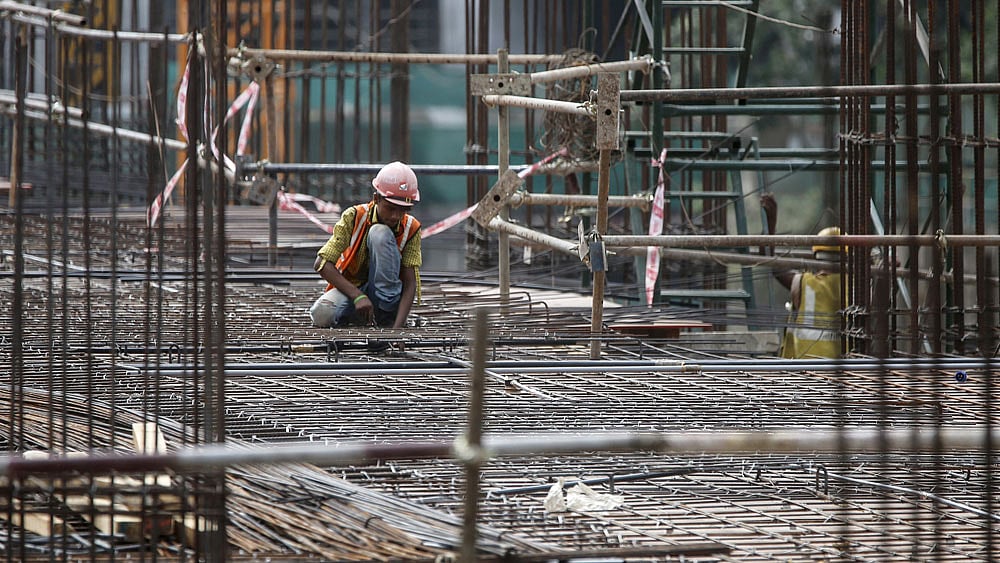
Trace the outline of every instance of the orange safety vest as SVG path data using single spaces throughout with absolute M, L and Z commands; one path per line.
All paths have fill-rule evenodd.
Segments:
M 347 277 L 356 279 L 362 264 L 357 259 L 360 253 L 360 249 L 365 242 L 368 230 L 373 223 L 374 202 L 355 205 L 356 211 L 354 225 L 349 244 L 335 263 L 335 267 Z M 406 244 L 417 232 L 420 226 L 419 221 L 409 214 L 404 214 L 396 231 L 396 242 L 401 253 Z M 328 284 L 327 291 L 333 288 L 332 284 Z
M 839 308 L 841 293 L 841 276 L 837 274 L 819 275 L 807 272 L 801 275 L 799 297 L 796 310 L 791 314 L 791 325 L 785 330 L 780 356 L 786 358 L 823 357 L 836 358 L 841 355 L 840 321 L 836 314 Z

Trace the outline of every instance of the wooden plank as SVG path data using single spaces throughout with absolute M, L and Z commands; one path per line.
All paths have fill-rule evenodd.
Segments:
M 17 527 L 44 537 L 50 537 L 62 535 L 67 530 L 67 526 L 61 518 L 34 508 L 24 506 L 18 499 L 14 499 L 14 507 L 10 523 Z M 0 511 L 0 520 L 6 521 L 7 510 Z
M 199 545 L 198 539 L 200 535 L 210 531 L 218 530 L 218 526 L 214 521 L 210 521 L 207 517 L 191 513 L 185 513 L 182 518 L 179 514 L 173 518 L 181 527 L 180 532 L 184 534 L 186 544 L 193 546 Z
M 137 422 L 132 425 L 133 442 L 136 452 L 143 455 L 166 454 L 167 448 L 164 435 L 156 423 L 148 422 Z M 165 474 L 158 474 L 154 475 L 147 475 L 144 482 L 148 485 L 156 485 L 162 487 L 170 487 L 172 484 L 170 477 Z

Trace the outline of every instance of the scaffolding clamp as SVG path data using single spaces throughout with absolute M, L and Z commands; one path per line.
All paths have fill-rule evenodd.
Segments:
M 250 203 L 269 207 L 273 204 L 278 192 L 281 188 L 280 184 L 275 178 L 265 175 L 256 175 L 249 181 L 241 184 L 240 196 Z
M 525 182 L 514 170 L 507 169 L 479 203 L 471 215 L 476 222 L 485 227 L 497 216 L 502 208 L 517 189 Z
M 497 74 L 486 74 L 470 75 L 470 93 L 475 96 L 490 95 L 503 95 L 530 96 L 532 92 L 531 75 L 515 73 L 499 73 Z
M 252 80 L 256 82 L 262 82 L 272 73 L 277 64 L 272 60 L 260 55 L 256 55 L 242 63 L 241 71 L 245 74 Z

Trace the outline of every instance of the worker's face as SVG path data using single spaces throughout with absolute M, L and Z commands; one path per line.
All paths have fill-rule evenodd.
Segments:
M 389 201 L 380 195 L 376 195 L 377 201 L 377 206 L 378 218 L 380 222 L 385 224 L 393 229 L 396 229 L 401 219 L 410 209 L 410 207 L 402 206 L 396 204 Z

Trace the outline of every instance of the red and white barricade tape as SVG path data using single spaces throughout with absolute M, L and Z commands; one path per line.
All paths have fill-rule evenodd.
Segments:
M 452 215 L 428 227 L 421 230 L 421 237 L 426 238 L 435 235 L 452 227 L 468 218 L 477 208 L 478 204 L 472 206 Z M 525 178 L 538 172 L 541 167 L 555 158 L 561 156 L 568 154 L 568 150 L 564 148 L 525 168 L 518 173 L 519 178 Z
M 657 186 L 654 195 L 648 234 L 652 236 L 662 235 L 664 220 L 664 202 L 665 178 L 663 167 L 667 153 L 666 147 L 661 152 L 658 162 L 653 160 L 653 164 L 659 167 Z M 647 306 L 652 307 L 655 285 L 658 277 L 660 264 L 660 252 L 658 247 L 650 246 L 647 250 L 645 287 Z
M 245 154 L 249 139 L 253 113 L 259 96 L 259 84 L 255 82 L 251 84 L 254 88 L 253 94 L 247 103 L 247 107 L 241 127 L 237 145 L 237 155 L 241 155 Z
M 258 82 L 251 82 L 247 87 L 233 102 L 228 109 L 221 126 L 223 126 L 245 106 L 248 107 L 243 120 L 237 149 L 237 155 L 241 155 L 246 147 L 246 138 L 248 140 L 250 124 L 252 120 L 252 112 L 259 94 L 260 87 Z M 235 172 L 235 163 L 226 155 L 221 155 L 216 144 L 216 139 L 220 126 L 216 126 L 213 130 L 210 140 L 211 151 L 217 160 L 222 160 L 226 169 Z
M 191 60 L 189 56 L 178 91 L 176 106 L 177 116 L 175 122 L 181 135 L 185 140 L 189 139 L 186 127 L 186 104 L 188 92 Z
M 230 106 L 224 119 L 224 123 L 230 120 L 245 104 L 247 108 L 241 127 L 237 151 L 238 156 L 244 154 L 249 137 L 253 110 L 259 95 L 260 85 L 256 82 L 251 82 Z M 168 182 L 165 188 L 149 208 L 147 214 L 147 223 L 150 227 L 155 226 L 164 202 L 178 183 L 187 164 L 186 160 Z M 188 140 L 185 118 L 187 92 L 190 67 L 190 62 L 185 71 L 178 94 L 178 101 L 177 108 L 178 114 L 176 122 L 183 137 Z M 220 157 L 215 141 L 218 130 L 217 126 L 213 131 L 210 143 L 214 156 Z M 235 163 L 223 154 L 224 165 L 227 169 L 235 170 Z
M 313 203 L 319 212 L 324 213 L 337 213 L 341 211 L 341 206 L 338 204 L 329 202 L 307 194 L 295 193 L 287 193 L 286 195 L 297 202 L 301 202 L 305 201 Z
M 280 210 L 293 211 L 301 214 L 329 234 L 333 234 L 333 227 L 324 223 L 318 218 L 303 207 L 295 200 L 301 198 L 301 195 L 289 194 L 282 191 L 278 191 L 277 198 Z M 327 203 L 326 205 L 334 206 L 337 204 L 331 204 Z
M 421 230 L 421 238 L 424 239 L 444 231 L 463 221 L 471 215 L 479 204 L 474 204 L 473 206 L 454 214 L 426 228 Z
M 172 191 L 179 181 L 182 176 L 185 169 L 188 164 L 188 160 L 185 160 L 167 183 L 165 189 L 161 192 L 150 206 L 147 213 L 147 225 L 151 227 L 155 226 L 164 202 L 170 195 Z

